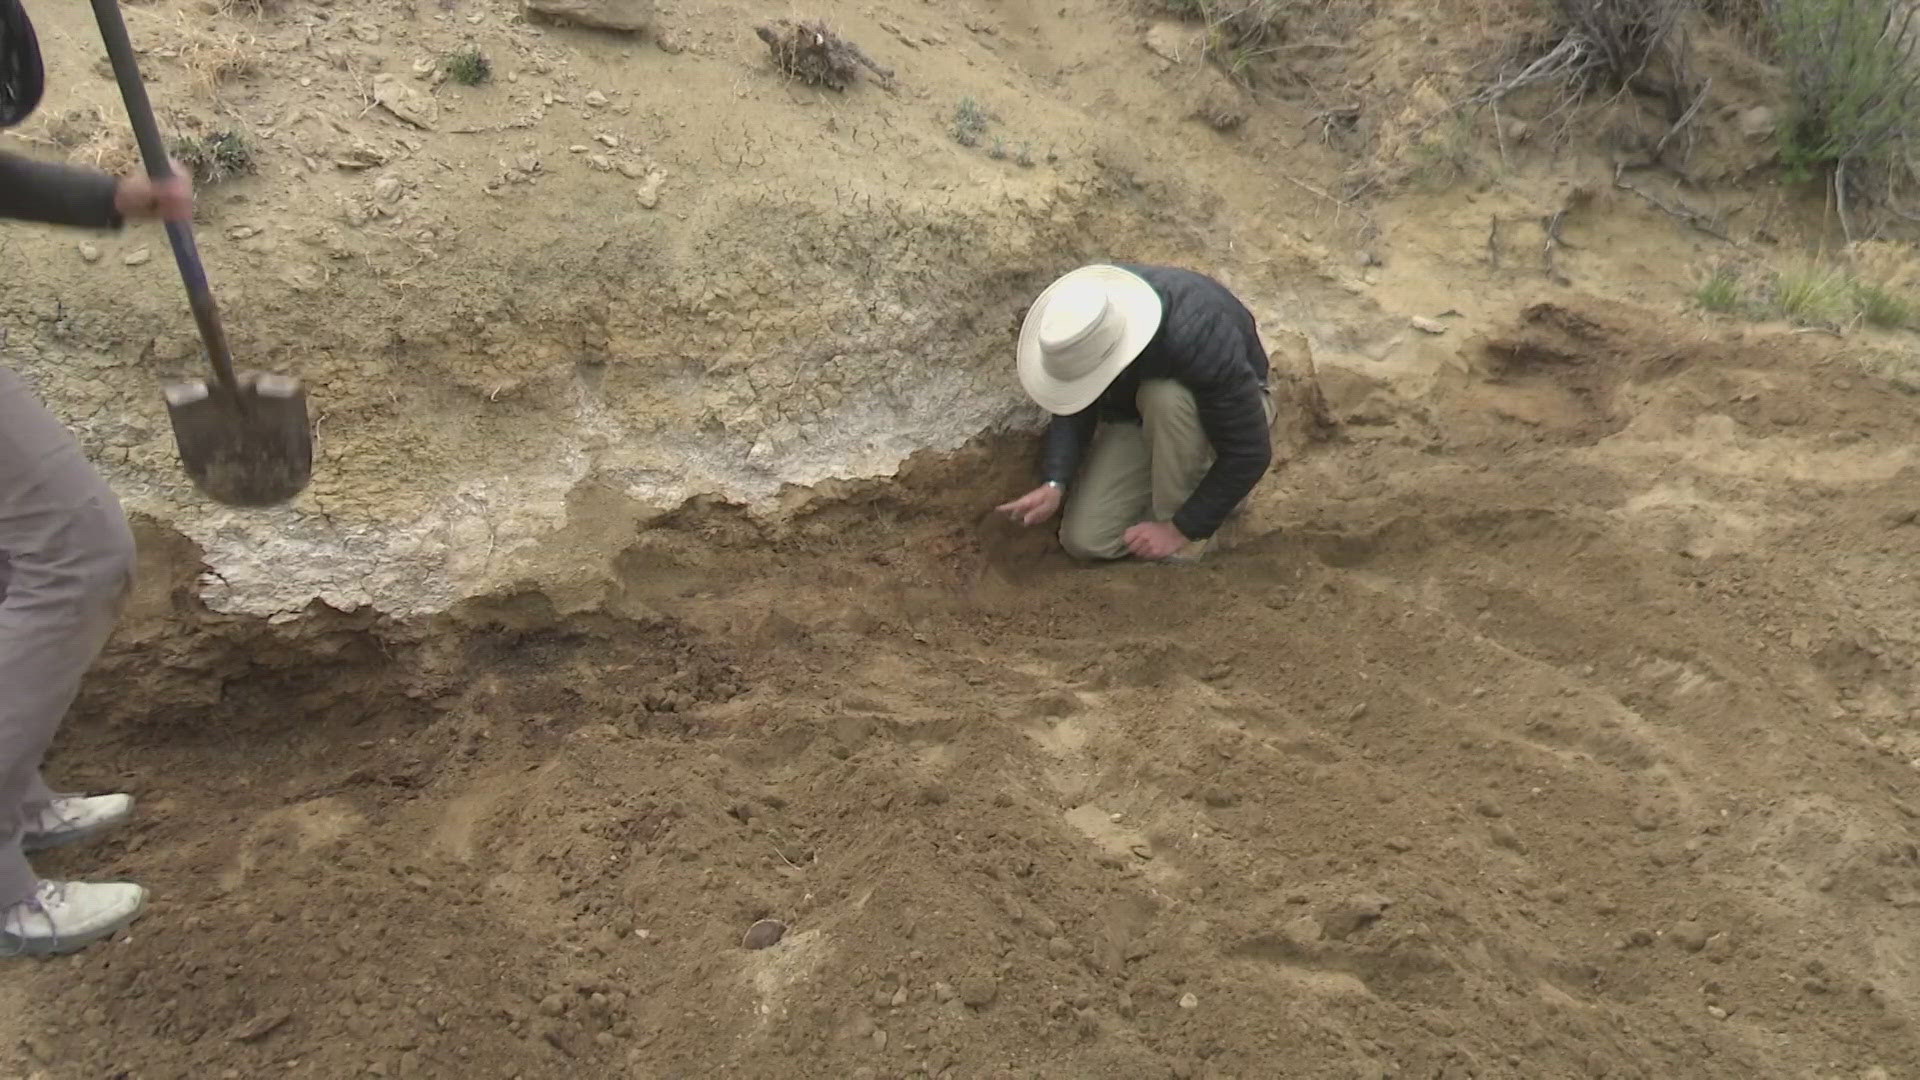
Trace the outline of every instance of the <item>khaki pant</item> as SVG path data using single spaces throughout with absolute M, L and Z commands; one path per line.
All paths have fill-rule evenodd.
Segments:
M 74 436 L 37 401 L 27 386 L 12 372 L 0 367 L 0 908 L 30 897 L 38 882 L 20 847 L 24 816 L 54 797 L 40 776 L 40 763 L 86 672 L 105 644 L 131 583 L 135 544 L 119 501 L 85 458 Z
M 1135 400 L 1142 422 L 1101 422 L 1079 473 L 1069 493 L 1060 530 L 1061 545 L 1073 557 L 1085 560 L 1115 560 L 1129 555 L 1123 536 L 1127 529 L 1146 521 L 1169 522 L 1199 485 L 1216 457 L 1199 419 L 1197 404 L 1191 392 L 1175 380 L 1143 380 Z M 1270 391 L 1262 399 L 1270 426 L 1274 415 Z

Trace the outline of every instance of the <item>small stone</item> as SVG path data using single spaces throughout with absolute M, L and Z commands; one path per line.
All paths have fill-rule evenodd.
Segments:
M 788 928 L 785 924 L 773 919 L 762 919 L 751 926 L 743 936 L 742 947 L 748 950 L 761 950 L 772 946 L 781 941 Z
M 952 1001 L 956 995 L 954 988 L 945 982 L 938 982 L 933 985 L 932 992 L 936 1002 L 945 1003 Z
M 1397 853 L 1408 853 L 1415 847 L 1412 841 L 1404 837 L 1396 836 L 1385 841 L 1385 845 L 1388 849 Z
M 607 133 L 600 133 L 595 136 L 596 140 L 602 144 L 610 148 L 618 148 L 620 144 L 620 140 L 614 135 Z
M 1688 952 L 1696 953 L 1705 948 L 1708 938 L 1707 932 L 1696 923 L 1683 923 L 1671 929 L 1666 937 L 1676 946 Z
M 970 975 L 960 979 L 958 989 L 962 1002 L 971 1008 L 982 1009 L 992 1004 L 997 998 L 997 985 L 993 977 L 982 975 Z
M 90 264 L 98 262 L 102 256 L 100 248 L 91 242 L 81 242 L 78 246 L 78 252 L 82 260 Z
M 660 190 L 666 175 L 660 170 L 655 169 L 648 172 L 636 189 L 636 197 L 643 208 L 652 209 L 657 207 L 660 199 Z M 927 794 L 923 792 L 922 797 L 924 802 Z
M 1706 1010 L 1710 1016 L 1717 1020 L 1726 1020 L 1730 1015 L 1728 1011 L 1718 1006 L 1708 1005 Z
M 889 999 L 888 1003 L 891 1008 L 900 1008 L 906 1005 L 909 997 L 907 989 L 903 986 L 895 990 Z
M 1199 1000 L 1195 994 L 1191 992 L 1186 992 L 1180 998 L 1178 1004 L 1181 1009 L 1196 1009 L 1199 1004 Z
M 605 107 L 609 103 L 608 98 L 598 90 L 588 91 L 584 98 L 585 103 L 592 107 L 598 108 Z
M 546 995 L 539 1003 L 539 1007 L 542 1014 L 549 1017 L 560 1017 L 565 1011 L 565 999 L 559 994 L 555 993 Z
M 1390 902 L 1380 897 L 1362 896 L 1353 898 L 1321 914 L 1318 921 L 1325 937 L 1334 940 L 1343 940 L 1382 918 Z
M 148 248 L 143 247 L 124 255 L 123 264 L 130 267 L 143 265 L 151 260 L 151 253 Z
M 1413 328 L 1427 334 L 1434 335 L 1444 334 L 1447 328 L 1444 324 L 1434 319 L 1422 316 L 1415 316 L 1409 321 Z

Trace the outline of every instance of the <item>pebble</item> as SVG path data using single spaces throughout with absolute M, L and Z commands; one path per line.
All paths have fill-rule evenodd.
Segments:
M 584 100 L 587 105 L 597 108 L 604 107 L 609 103 L 608 98 L 599 91 L 595 90 L 588 92 L 585 96 Z
M 1415 316 L 1409 321 L 1413 328 L 1427 334 L 1436 335 L 1445 333 L 1447 328 L 1444 324 L 1434 319 L 1422 316 Z
M 142 247 L 124 256 L 123 263 L 127 266 L 138 266 L 149 262 L 152 254 L 148 248 Z
M 1180 1008 L 1185 1009 L 1195 1009 L 1199 1006 L 1199 1001 L 1196 995 L 1192 992 L 1186 992 L 1180 998 L 1178 1003 Z
M 934 983 L 932 990 L 935 1000 L 940 1003 L 946 1003 L 952 1001 L 956 995 L 954 988 L 945 982 Z
M 1705 948 L 1708 938 L 1707 932 L 1696 923 L 1683 923 L 1669 930 L 1667 937 L 1675 945 L 1688 952 L 1699 952 Z
M 781 941 L 788 928 L 785 924 L 773 919 L 762 919 L 751 926 L 743 936 L 742 947 L 749 950 L 758 950 L 767 948 Z
M 1706 1010 L 1710 1016 L 1717 1020 L 1726 1020 L 1730 1015 L 1728 1011 L 1718 1006 L 1709 1005 Z
M 991 1005 L 997 999 L 997 984 L 991 977 L 983 975 L 969 975 L 960 980 L 958 988 L 961 1000 L 970 1007 L 978 1009 Z
M 98 262 L 102 256 L 100 248 L 91 242 L 81 242 L 78 246 L 78 252 L 82 260 L 90 264 Z

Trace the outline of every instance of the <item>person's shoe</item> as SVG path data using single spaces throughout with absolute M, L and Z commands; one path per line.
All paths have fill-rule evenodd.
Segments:
M 128 883 L 42 882 L 32 896 L 0 911 L 0 957 L 61 955 L 74 952 L 108 937 L 130 924 L 144 907 L 147 894 L 143 887 Z
M 133 813 L 134 799 L 125 793 L 95 796 L 60 796 L 38 811 L 28 815 L 22 839 L 22 850 L 33 852 L 81 842 L 127 820 Z

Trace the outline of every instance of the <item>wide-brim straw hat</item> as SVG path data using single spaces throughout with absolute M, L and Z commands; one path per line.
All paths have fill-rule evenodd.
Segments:
M 1073 270 L 1052 282 L 1029 309 L 1020 331 L 1017 350 L 1018 373 L 1024 389 L 1038 405 L 1055 415 L 1071 415 L 1088 408 L 1139 355 L 1159 330 L 1164 304 L 1154 289 L 1142 277 L 1116 266 L 1096 263 Z

